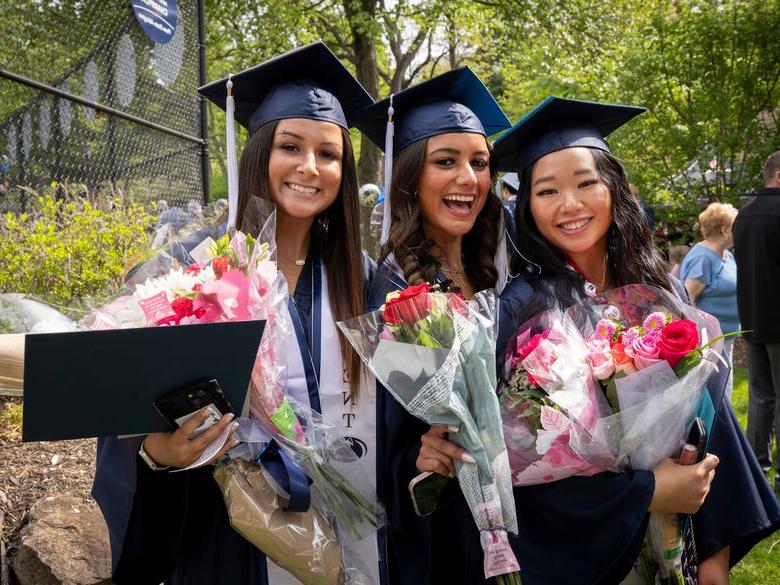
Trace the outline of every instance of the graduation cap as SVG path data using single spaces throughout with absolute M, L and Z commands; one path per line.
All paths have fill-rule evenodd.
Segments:
M 358 81 L 323 42 L 315 42 L 280 55 L 256 66 L 201 87 L 198 91 L 225 111 L 227 119 L 229 230 L 235 226 L 238 192 L 238 178 L 234 120 L 246 128 L 250 135 L 266 123 L 289 118 L 301 118 L 335 123 L 345 129 L 357 124 L 354 113 L 374 103 L 373 99 Z
M 508 130 L 495 142 L 493 156 L 498 158 L 498 171 L 523 171 L 547 154 L 570 147 L 589 147 L 611 152 L 605 137 L 647 109 L 642 107 L 602 103 L 550 96 Z
M 231 93 L 235 102 L 235 120 L 252 134 L 261 126 L 272 121 L 291 118 L 301 118 L 332 122 L 346 129 L 353 126 L 353 114 L 375 102 L 363 87 L 323 42 L 316 42 L 293 50 L 246 70 L 203 86 L 197 91 L 226 111 L 228 95 L 228 81 L 232 81 Z
M 514 172 L 504 174 L 502 180 L 504 185 L 509 187 L 516 193 L 519 189 L 520 182 L 518 173 Z
M 359 114 L 361 121 L 359 127 L 374 143 L 385 151 L 385 192 L 389 192 L 392 174 L 393 155 L 412 143 L 445 133 L 468 132 L 490 136 L 510 127 L 510 122 L 495 99 L 476 74 L 468 67 L 461 67 L 447 72 L 393 95 L 368 107 Z M 390 205 L 387 197 L 385 203 L 381 243 L 386 242 L 390 224 Z

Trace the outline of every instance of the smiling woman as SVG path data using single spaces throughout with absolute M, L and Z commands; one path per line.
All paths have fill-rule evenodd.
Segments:
M 685 574 L 697 574 L 699 585 L 718 585 L 728 582 L 728 571 L 753 545 L 780 526 L 780 511 L 729 405 L 722 399 L 728 371 L 724 367 L 708 380 L 705 398 L 717 412 L 709 429 L 708 455 L 693 477 L 685 474 L 692 469 L 668 459 L 652 470 L 635 469 L 624 474 L 603 473 L 590 477 L 572 477 L 547 484 L 514 488 L 521 536 L 514 544 L 523 572 L 523 584 L 611 585 L 637 582 L 634 567 L 646 533 L 648 511 L 684 512 L 686 497 L 696 511 L 686 535 Z M 515 213 L 518 247 L 525 257 L 515 257 L 515 271 L 525 273 L 535 295 L 519 279 L 506 288 L 500 302 L 499 348 L 504 348 L 513 330 L 544 307 L 568 307 L 579 299 L 618 286 L 642 283 L 663 288 L 685 299 L 686 293 L 681 283 L 667 274 L 636 198 L 632 196 L 624 167 L 609 149 L 605 137 L 645 109 L 641 108 L 549 97 L 495 142 L 499 170 L 521 172 Z
M 445 73 L 368 107 L 368 137 L 383 148 L 388 111 L 392 106 L 395 129 L 392 145 L 392 179 L 386 204 L 390 206 L 388 236 L 377 272 L 369 291 L 369 310 L 378 308 L 391 290 L 427 283 L 460 292 L 468 299 L 477 291 L 503 288 L 506 278 L 505 227 L 501 203 L 491 188 L 495 179 L 488 136 L 508 127 L 508 119 L 479 78 L 466 67 Z M 484 574 L 479 533 L 465 500 L 452 481 L 453 503 L 427 520 L 417 517 L 409 493 L 410 482 L 423 471 L 453 477 L 452 457 L 473 463 L 470 454 L 446 440 L 448 428 L 441 425 L 430 426 L 409 414 L 388 392 L 381 388 L 378 399 L 384 399 L 383 417 L 386 428 L 386 466 L 385 499 L 388 516 L 390 582 L 423 584 L 483 582 Z M 467 562 L 466 558 L 479 559 L 479 566 Z
M 256 235 L 266 219 L 252 214 L 258 206 L 248 204 L 256 197 L 276 204 L 276 239 L 279 268 L 286 278 L 290 297 L 287 312 L 295 334 L 290 346 L 277 349 L 286 362 L 285 394 L 322 415 L 354 446 L 366 475 L 374 478 L 378 468 L 376 393 L 357 356 L 335 324 L 364 312 L 364 280 L 369 267 L 360 250 L 356 169 L 348 128 L 356 125 L 356 112 L 374 102 L 358 82 L 322 42 L 300 48 L 199 90 L 226 111 L 228 86 L 235 97 L 235 120 L 250 132 L 238 169 L 237 225 L 243 233 Z M 137 457 L 139 440 L 111 438 L 100 441 L 94 494 L 107 520 L 112 543 L 113 583 L 143 583 L 235 585 L 250 583 L 293 585 L 301 583 L 294 573 L 295 553 L 268 557 L 231 527 L 220 490 L 206 467 L 175 474 L 159 471 L 161 465 L 185 467 L 177 453 L 191 444 L 184 431 L 152 434 L 144 439 L 146 458 Z M 339 541 L 349 541 L 358 566 L 354 567 L 369 583 L 384 583 L 381 535 L 353 542 L 345 530 Z M 278 322 L 269 317 L 267 328 Z

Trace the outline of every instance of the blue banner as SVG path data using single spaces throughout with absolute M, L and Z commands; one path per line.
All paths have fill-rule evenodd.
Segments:
M 173 37 L 176 29 L 178 18 L 178 11 L 177 0 L 131 0 L 134 12 L 137 20 L 149 38 L 156 44 L 167 44 Z

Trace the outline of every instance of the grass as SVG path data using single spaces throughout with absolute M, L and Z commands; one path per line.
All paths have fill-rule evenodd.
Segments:
M 0 401 L 0 435 L 8 434 L 13 436 L 20 434 L 22 423 L 22 403 L 17 403 L 9 402 L 4 405 Z
M 754 547 L 751 551 L 731 572 L 730 584 L 735 585 L 775 585 L 780 584 L 780 533 L 775 533 Z M 735 367 L 734 388 L 731 403 L 742 427 L 746 427 L 748 396 L 747 369 L 740 367 Z M 773 459 L 777 463 L 777 452 Z M 769 473 L 774 474 L 774 469 Z

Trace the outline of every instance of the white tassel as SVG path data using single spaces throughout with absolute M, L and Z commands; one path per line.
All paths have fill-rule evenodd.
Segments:
M 391 221 L 390 187 L 392 182 L 393 162 L 393 147 L 394 129 L 393 116 L 394 112 L 393 103 L 393 93 L 390 96 L 390 104 L 388 110 L 388 119 L 386 127 L 385 146 L 384 177 L 384 202 L 382 231 L 380 241 L 380 245 L 384 245 L 388 240 Z
M 228 76 L 227 87 L 226 114 L 226 136 L 227 158 L 228 204 L 228 220 L 226 233 L 231 233 L 235 228 L 237 216 L 238 198 L 238 171 L 236 147 L 235 126 L 234 115 L 235 117 L 235 107 L 232 92 L 233 83 L 232 74 Z

